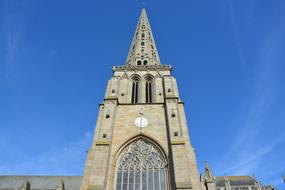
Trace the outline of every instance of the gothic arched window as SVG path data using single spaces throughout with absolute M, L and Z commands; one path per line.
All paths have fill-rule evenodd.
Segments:
M 153 80 L 152 76 L 146 76 L 145 79 L 145 91 L 146 99 L 146 103 L 150 103 L 153 102 Z
M 124 149 L 119 158 L 117 162 L 116 177 L 116 190 L 167 190 L 167 170 L 166 166 L 167 164 L 159 149 L 158 149 L 150 143 L 143 139 L 139 139 L 134 142 Z
M 131 102 L 134 103 L 138 103 L 139 93 L 139 84 L 140 78 L 137 76 L 133 76 L 132 79 L 133 80 L 132 83 L 132 97 Z

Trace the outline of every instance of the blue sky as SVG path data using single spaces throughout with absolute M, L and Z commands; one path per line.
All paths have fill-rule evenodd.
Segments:
M 229 0 L 184 0 L 176 1 L 164 0 L 150 1 L 146 0 L 146 7 L 162 63 L 174 65 L 174 74 L 178 81 L 181 96 L 186 104 L 186 110 L 192 143 L 196 149 L 199 168 L 202 172 L 205 160 L 209 163 L 215 175 L 254 175 L 265 183 L 271 183 L 284 189 L 281 177 L 285 172 L 284 160 L 285 154 L 285 74 L 285 0 L 243 0 L 239 1 Z M 91 143 L 99 104 L 103 99 L 106 84 L 112 73 L 111 66 L 124 64 L 141 9 L 141 1 L 112 1 L 108 0 L 104 1 L 8 0 L 0 0 L 0 160 L 0 175 L 8 174 L 25 175 L 82 175 L 87 150 Z

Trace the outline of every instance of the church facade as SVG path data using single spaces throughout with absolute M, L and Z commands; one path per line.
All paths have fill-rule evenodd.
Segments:
M 94 189 L 114 189 L 118 190 L 129 189 L 200 189 L 200 185 L 195 153 L 190 141 L 184 108 L 184 104 L 180 98 L 175 78 L 171 74 L 172 66 L 161 64 L 145 9 L 143 9 L 141 13 L 131 47 L 125 65 L 113 67 L 113 77 L 109 80 L 105 95 L 104 102 L 100 105 L 94 140 L 93 144 L 89 151 L 81 190 Z
M 97 123 L 93 142 L 88 152 L 83 176 L 0 176 L 0 190 L 41 190 L 53 189 L 60 190 L 159 190 L 256 190 L 267 189 L 254 178 L 249 176 L 227 176 L 215 177 L 207 165 L 204 174 L 199 175 L 196 159 L 195 150 L 191 143 L 184 108 L 184 104 L 179 95 L 178 86 L 175 78 L 172 74 L 172 66 L 161 64 L 145 8 L 143 9 L 140 16 L 125 65 L 113 66 L 113 75 L 108 82 L 104 99 L 99 108 Z

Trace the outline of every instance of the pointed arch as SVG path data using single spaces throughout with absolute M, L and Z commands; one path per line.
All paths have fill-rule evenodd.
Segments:
M 135 74 L 131 76 L 132 84 L 132 90 L 131 103 L 138 103 L 139 101 L 139 94 L 140 90 L 139 86 L 140 86 L 141 77 L 139 75 Z
M 134 81 L 140 81 L 141 80 L 141 76 L 137 74 L 134 74 L 130 76 L 130 79 Z
M 118 190 L 130 189 L 134 190 L 135 189 L 142 190 L 146 189 L 153 190 L 164 190 L 168 189 L 168 163 L 166 155 L 161 146 L 151 139 L 150 139 L 145 136 L 140 135 L 133 138 L 126 143 L 121 147 L 117 153 L 116 157 L 115 184 L 115 189 Z
M 116 161 L 120 155 L 125 148 L 135 141 L 139 139 L 145 139 L 143 140 L 147 141 L 157 147 L 163 156 L 166 161 L 168 162 L 167 153 L 165 150 L 165 149 L 162 144 L 161 144 L 156 140 L 150 136 L 143 134 L 138 134 L 140 135 L 136 135 L 132 137 L 125 141 L 125 143 L 120 146 L 116 151 L 114 159 L 115 157 Z
M 145 99 L 146 103 L 152 103 L 154 98 L 154 77 L 152 75 L 148 74 L 144 76 L 145 86 Z

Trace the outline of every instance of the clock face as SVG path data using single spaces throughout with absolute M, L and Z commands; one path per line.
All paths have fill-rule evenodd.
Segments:
M 147 126 L 148 124 L 148 120 L 147 119 L 142 117 L 138 117 L 137 119 L 136 117 L 135 124 L 138 128 L 142 128 Z

